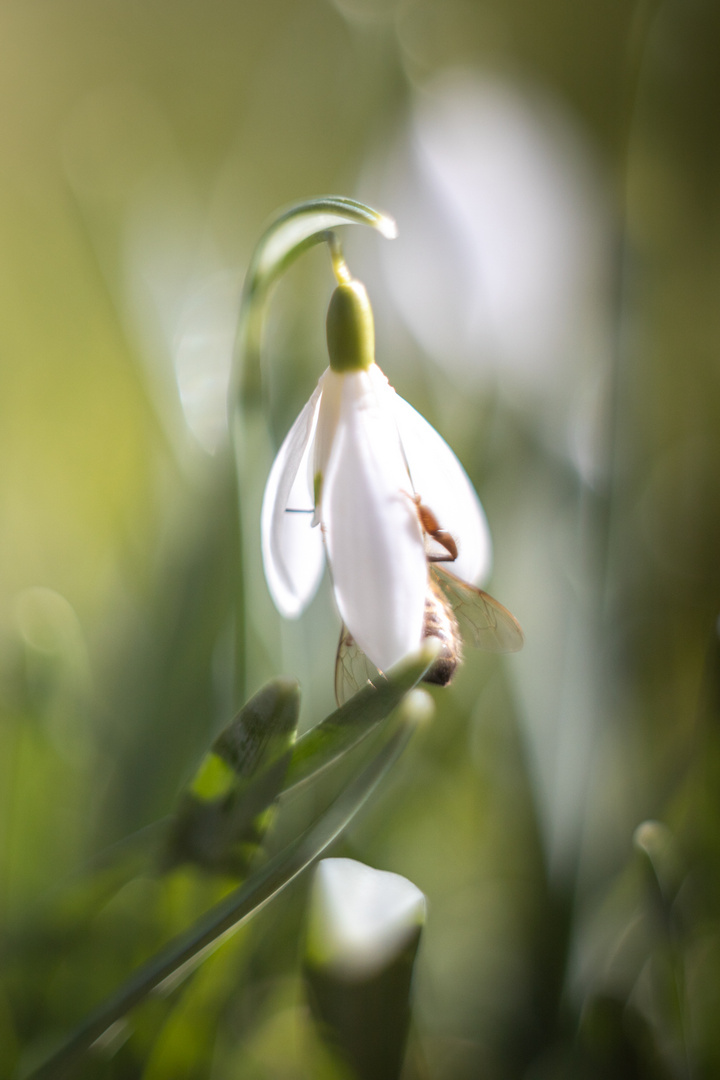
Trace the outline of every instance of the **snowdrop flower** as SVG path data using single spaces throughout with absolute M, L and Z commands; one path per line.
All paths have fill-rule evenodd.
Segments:
M 346 274 L 332 296 L 326 320 L 330 364 L 278 451 L 266 485 L 261 518 L 263 559 L 267 582 L 277 608 L 285 617 L 297 618 L 315 594 L 327 556 L 338 612 L 357 645 L 380 670 L 385 670 L 421 646 L 428 581 L 425 539 L 418 515 L 418 501 L 431 508 L 440 525 L 457 542 L 458 556 L 451 569 L 462 579 L 473 584 L 490 572 L 490 537 L 484 513 L 466 473 L 445 441 L 407 402 L 397 395 L 374 360 L 374 328 L 372 312 L 364 286 Z

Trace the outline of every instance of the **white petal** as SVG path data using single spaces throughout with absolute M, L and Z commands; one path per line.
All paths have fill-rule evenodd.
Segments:
M 322 396 L 315 434 L 313 458 L 313 489 L 316 494 L 315 505 L 316 521 L 322 520 L 322 491 L 325 474 L 326 475 L 340 415 L 345 376 L 327 368 L 319 383 L 322 388 Z M 319 477 L 320 484 L 319 491 L 315 486 L 314 477 Z
M 392 411 L 391 393 L 384 378 L 380 383 L 365 371 L 345 375 L 341 413 L 325 481 L 323 500 L 323 524 L 337 605 L 341 616 L 358 645 L 378 668 L 385 670 L 421 645 L 428 568 L 416 508 L 409 496 L 409 480 Z
M 328 968 L 347 978 L 369 978 L 393 962 L 425 922 L 426 901 L 422 892 L 409 880 L 394 873 L 380 871 L 348 858 L 331 858 L 320 861 L 315 873 L 310 902 L 310 924 L 308 936 L 308 953 L 316 965 Z
M 474 488 L 465 471 L 452 450 L 439 434 L 410 404 L 394 393 L 395 417 L 410 473 L 414 490 L 437 517 L 440 527 L 452 535 L 458 545 L 458 557 L 451 565 L 452 572 L 468 583 L 482 583 L 489 578 L 492 562 L 492 546 L 487 519 Z
M 310 470 L 310 458 L 322 390 L 320 383 L 288 433 L 274 461 L 265 489 L 261 517 L 262 551 L 265 574 L 269 589 L 278 610 L 286 617 L 296 618 L 315 594 L 323 570 L 324 558 L 321 530 L 312 527 L 314 503 Z

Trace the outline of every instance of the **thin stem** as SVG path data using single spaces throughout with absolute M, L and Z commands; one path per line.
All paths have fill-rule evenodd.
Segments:
M 330 250 L 333 271 L 339 286 L 348 284 L 352 281 L 352 277 L 344 257 L 340 240 L 334 232 L 330 231 L 326 235 L 328 246 Z

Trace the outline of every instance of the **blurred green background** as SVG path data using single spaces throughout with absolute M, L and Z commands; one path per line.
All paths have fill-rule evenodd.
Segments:
M 429 914 L 418 963 L 407 1078 L 714 1077 L 720 1070 L 720 806 L 718 618 L 720 601 L 720 10 L 714 1 L 573 4 L 567 0 L 253 0 L 157 3 L 22 0 L 0 7 L 0 631 L 0 1074 L 18 1076 L 208 899 L 207 883 L 117 872 L 100 852 L 168 813 L 206 747 L 247 695 L 276 673 L 301 680 L 303 727 L 330 712 L 338 625 L 327 585 L 299 623 L 282 625 L 267 595 L 259 563 L 258 507 L 273 452 L 325 367 L 324 316 L 333 281 L 325 251 L 305 254 L 273 293 L 264 356 L 267 425 L 241 494 L 246 561 L 240 566 L 234 478 L 226 450 L 225 395 L 243 274 L 268 217 L 285 204 L 329 192 L 357 197 L 395 217 L 399 239 L 347 229 L 345 254 L 376 308 L 379 363 L 391 381 L 451 442 L 481 494 L 493 532 L 496 567 L 489 588 L 523 623 L 525 652 L 505 660 L 474 653 L 380 793 L 336 850 L 409 877 L 429 898 Z M 298 981 L 305 888 L 302 881 L 215 955 L 179 994 L 154 999 L 77 1074 L 128 1079 L 339 1076 L 314 1043 Z M 243 686 L 233 676 L 238 653 L 246 660 Z

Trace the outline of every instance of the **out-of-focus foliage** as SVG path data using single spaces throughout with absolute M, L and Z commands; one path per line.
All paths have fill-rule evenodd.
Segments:
M 265 416 L 244 434 L 251 458 L 239 498 L 225 438 L 225 395 L 243 276 L 266 219 L 280 206 L 324 192 L 344 192 L 389 212 L 399 224 L 398 240 L 347 233 L 345 255 L 375 305 L 379 361 L 393 385 L 450 440 L 483 498 L 496 544 L 492 590 L 521 620 L 526 650 L 505 661 L 473 653 L 380 792 L 335 851 L 408 876 L 428 898 L 428 919 L 418 960 L 407 1076 L 440 1080 L 586 1077 L 697 1078 L 719 1073 L 720 939 L 720 653 L 715 622 L 720 611 L 720 13 L 714 0 L 578 4 L 508 0 L 279 0 L 135 5 L 64 0 L 40 6 L 14 0 L 1 10 L 0 267 L 0 1076 L 24 1076 L 139 965 L 229 887 L 186 864 L 164 879 L 148 873 L 143 853 L 218 734 L 252 693 L 278 673 L 301 680 L 303 729 L 330 712 L 338 627 L 327 589 L 297 624 L 281 625 L 262 581 L 257 520 L 271 455 L 326 364 L 322 323 L 332 284 L 327 253 L 316 249 L 293 266 L 272 297 L 264 361 Z M 165 986 L 109 1031 L 75 1075 L 130 1080 L 338 1076 L 311 1024 L 300 978 L 306 883 L 300 879 L 179 984 Z M 318 794 L 305 788 L 308 818 Z

